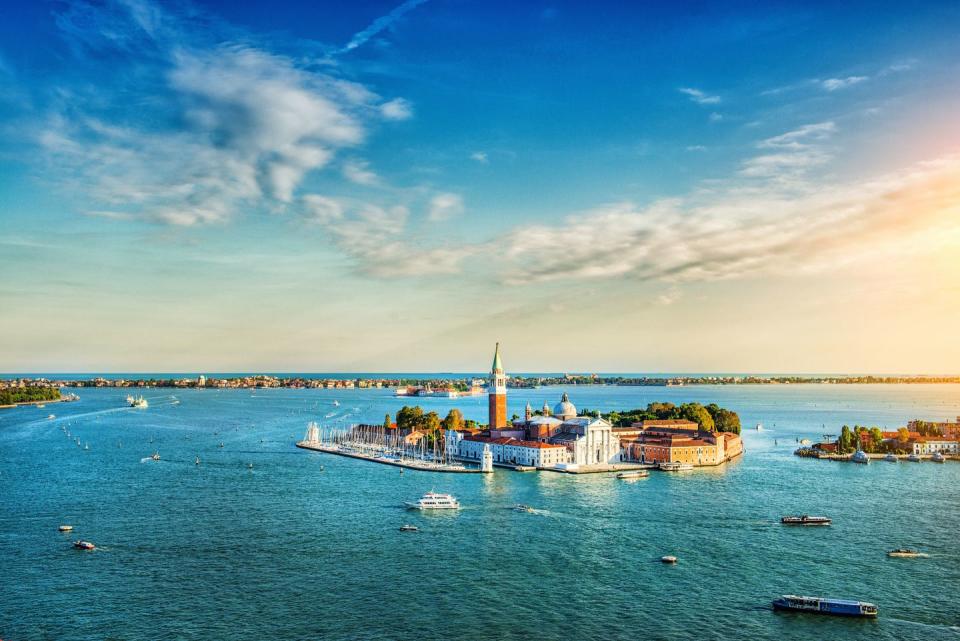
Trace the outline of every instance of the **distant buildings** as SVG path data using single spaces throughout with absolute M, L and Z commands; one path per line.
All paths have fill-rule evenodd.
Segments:
M 741 455 L 743 451 L 742 441 L 739 435 L 727 432 L 710 432 L 701 430 L 696 422 L 683 419 L 648 420 L 635 423 L 629 428 L 621 428 L 617 431 L 624 441 L 624 456 L 626 460 L 644 463 L 658 463 L 675 462 L 686 463 L 696 466 L 709 466 L 718 465 Z

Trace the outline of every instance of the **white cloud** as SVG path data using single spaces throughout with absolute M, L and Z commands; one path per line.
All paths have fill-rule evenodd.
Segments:
M 710 122 L 718 122 L 723 120 L 723 115 L 717 112 L 712 112 L 709 117 Z
M 487 152 L 481 151 L 476 151 L 478 152 L 473 152 L 470 156 L 471 159 L 479 163 L 484 164 L 488 164 L 489 160 Z
M 362 45 L 381 32 L 389 28 L 405 14 L 422 4 L 428 0 L 407 0 L 387 14 L 378 18 L 363 30 L 357 33 L 351 38 L 350 42 L 341 49 L 338 53 L 343 53 L 351 51 Z
M 406 100 L 402 98 L 396 98 L 380 105 L 380 111 L 383 117 L 388 120 L 399 121 L 410 119 L 413 115 L 412 105 Z
M 59 20 L 72 38 L 81 38 L 84 46 L 133 48 L 133 38 L 150 34 L 152 58 L 137 61 L 137 73 L 123 74 L 122 61 L 116 76 L 131 79 L 117 90 L 141 96 L 135 105 L 123 113 L 123 102 L 110 95 L 63 91 L 62 109 L 51 114 L 39 139 L 67 184 L 95 202 L 91 210 L 178 225 L 224 222 L 240 211 L 264 209 L 278 212 L 295 202 L 296 192 L 307 175 L 327 167 L 339 151 L 363 144 L 371 118 L 397 119 L 410 116 L 409 104 L 399 98 L 379 105 L 380 98 L 364 86 L 328 74 L 299 68 L 291 58 L 245 45 L 228 44 L 212 47 L 183 44 L 191 39 L 174 28 L 172 18 L 144 0 L 130 1 L 126 14 L 113 6 L 107 15 L 90 6 Z M 375 184 L 377 176 L 360 161 L 348 161 L 342 168 L 347 178 L 361 184 Z M 121 127 L 106 124 L 120 121 L 134 124 Z M 161 32 L 178 38 L 153 36 Z M 107 24 L 107 36 L 98 31 Z
M 833 91 L 845 88 L 864 82 L 869 79 L 867 76 L 850 76 L 843 78 L 832 78 L 821 81 L 821 86 L 828 91 Z
M 352 182 L 362 185 L 369 186 L 377 185 L 379 182 L 379 177 L 375 172 L 369 169 L 369 165 L 366 161 L 352 160 L 344 163 L 342 170 L 345 177 Z
M 706 105 L 719 104 L 721 101 L 721 97 L 714 95 L 710 95 L 696 88 L 684 87 L 686 88 L 680 88 L 678 91 L 686 95 L 694 102 L 701 105 Z
M 431 198 L 429 212 L 428 216 L 429 220 L 437 222 L 447 220 L 453 217 L 461 215 L 464 211 L 464 204 L 461 196 L 453 193 L 439 193 Z
M 691 145 L 684 148 L 688 151 L 706 151 L 707 147 L 703 145 Z

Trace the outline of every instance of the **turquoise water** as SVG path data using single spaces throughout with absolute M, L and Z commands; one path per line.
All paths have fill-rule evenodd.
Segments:
M 125 409 L 122 390 L 83 389 L 80 402 L 0 411 L 0 578 L 0 639 L 27 639 L 733 639 L 960 639 L 959 463 L 844 465 L 792 457 L 796 439 L 837 432 L 843 422 L 897 426 L 914 417 L 942 419 L 960 415 L 960 385 L 798 386 L 651 388 L 577 387 L 566 389 L 579 407 L 623 410 L 657 400 L 716 402 L 739 412 L 746 427 L 762 421 L 768 431 L 745 431 L 746 456 L 724 467 L 624 483 L 605 475 L 498 472 L 492 476 L 426 474 L 295 449 L 308 421 L 378 421 L 404 404 L 385 390 L 174 390 L 149 390 L 149 410 Z M 772 613 L 769 600 L 785 592 L 865 599 L 880 605 L 880 620 L 861 621 Z M 411 514 L 399 506 L 430 489 L 455 493 L 465 508 L 456 514 Z M 511 390 L 509 413 L 558 401 L 562 389 Z M 830 514 L 832 528 L 784 528 L 776 522 L 783 513 Z M 484 419 L 486 398 L 455 401 L 419 399 L 422 405 L 443 412 L 456 404 L 471 418 Z M 900 546 L 918 547 L 931 554 L 927 559 L 888 559 L 885 550 Z M 74 551 L 71 539 L 92 539 L 100 548 L 92 553 Z M 61 432 L 63 424 L 91 448 L 84 451 Z M 675 567 L 657 562 L 664 553 L 681 558 Z M 534 514 L 512 512 L 515 502 L 534 506 Z M 417 524 L 419 533 L 398 533 L 403 523 Z M 76 526 L 72 535 L 56 532 L 62 522 Z M 158 448 L 162 461 L 144 460 Z

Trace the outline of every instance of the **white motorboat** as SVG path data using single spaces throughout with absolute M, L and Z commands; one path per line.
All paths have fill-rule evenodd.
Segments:
M 685 463 L 676 461 L 664 462 L 659 463 L 658 468 L 663 471 L 669 471 L 673 472 L 680 471 L 689 471 L 694 469 L 693 465 L 689 463 Z
M 412 525 L 403 525 L 398 529 L 402 532 L 415 532 L 419 531 L 419 527 Z
M 458 500 L 449 494 L 431 492 L 426 493 L 416 501 L 406 503 L 407 509 L 431 510 L 436 509 L 460 509 L 460 504 Z
M 136 397 L 131 396 L 127 396 L 127 402 L 129 406 L 140 409 L 144 409 L 149 407 L 148 401 L 141 395 Z
M 946 459 L 943 454 L 939 452 L 935 452 L 931 457 L 931 462 L 938 463 L 945 463 Z
M 910 462 L 921 462 L 921 458 L 916 454 L 909 454 L 911 455 L 907 456 L 906 460 Z
M 852 462 L 860 464 L 869 464 L 870 460 L 869 456 L 862 450 L 858 450 L 852 455 L 851 460 Z
M 670 555 L 666 555 L 660 558 L 662 563 L 669 564 L 673 564 L 677 563 L 678 559 L 676 556 Z
M 649 472 L 645 470 L 634 470 L 632 471 L 627 471 L 621 472 L 616 475 L 616 478 L 622 480 L 631 480 L 648 477 L 649 476 Z
M 517 504 L 512 507 L 513 511 L 530 513 L 535 512 L 533 508 L 527 505 L 523 504 Z
M 887 554 L 889 557 L 900 558 L 913 558 L 926 557 L 927 555 L 916 550 L 904 548 L 899 548 L 888 551 Z
M 69 532 L 73 530 L 73 526 L 71 525 L 60 525 L 57 529 L 61 532 Z
M 887 462 L 891 462 L 895 463 L 899 462 L 899 458 L 894 454 L 892 453 L 888 453 L 884 458 L 883 460 Z

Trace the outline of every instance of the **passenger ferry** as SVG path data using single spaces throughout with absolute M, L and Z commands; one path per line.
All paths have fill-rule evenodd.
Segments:
M 817 526 L 829 526 L 832 522 L 832 518 L 817 516 L 802 515 L 798 516 L 785 516 L 781 518 L 781 523 L 788 525 Z
M 840 616 L 863 617 L 874 618 L 878 616 L 878 609 L 875 604 L 857 601 L 803 596 L 785 595 L 773 601 L 772 605 L 775 610 L 781 610 Z
M 422 510 L 431 509 L 460 509 L 460 502 L 450 494 L 437 493 L 431 492 L 426 493 L 415 502 L 406 502 L 407 509 L 418 509 Z
M 629 480 L 648 477 L 650 473 L 645 470 L 637 470 L 633 471 L 626 471 L 618 473 L 616 476 L 617 479 L 625 480 Z
M 658 468 L 663 471 L 689 471 L 694 469 L 693 464 L 674 461 L 672 462 L 663 462 L 659 463 Z

